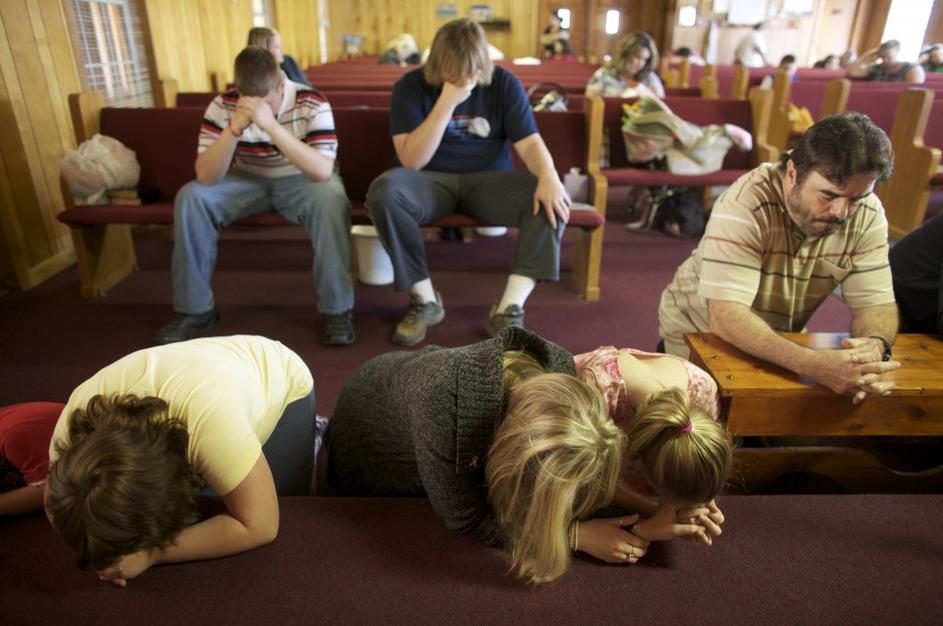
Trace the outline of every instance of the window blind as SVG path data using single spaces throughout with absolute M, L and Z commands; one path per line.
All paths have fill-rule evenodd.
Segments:
M 72 0 L 78 31 L 78 39 L 82 53 L 82 61 L 90 89 L 102 92 L 108 105 L 119 107 L 154 107 L 154 100 L 144 45 L 144 35 L 136 0 Z

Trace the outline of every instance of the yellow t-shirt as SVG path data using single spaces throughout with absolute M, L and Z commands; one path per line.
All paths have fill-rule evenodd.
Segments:
M 134 394 L 140 397 L 157 396 L 168 403 L 170 415 L 186 423 L 189 434 L 188 459 L 195 472 L 221 495 L 228 493 L 244 479 L 259 458 L 262 444 L 268 439 L 287 405 L 308 395 L 313 387 L 313 377 L 301 357 L 280 343 L 263 336 L 239 336 L 204 338 L 136 351 L 102 369 L 73 392 L 55 427 L 50 448 L 50 464 L 57 459 L 55 444 L 60 441 L 67 445 L 69 420 L 75 409 L 86 407 L 90 399 L 97 394 Z

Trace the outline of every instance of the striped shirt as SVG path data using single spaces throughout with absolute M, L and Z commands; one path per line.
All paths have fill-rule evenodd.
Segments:
M 806 237 L 794 224 L 786 211 L 781 174 L 775 164 L 764 164 L 738 179 L 715 203 L 705 234 L 697 247 L 678 269 L 672 282 L 663 292 L 659 309 L 659 331 L 669 353 L 686 357 L 689 352 L 683 337 L 684 333 L 709 331 L 708 300 L 734 301 L 745 305 L 777 331 L 801 331 L 817 308 L 840 283 L 845 301 L 853 311 L 866 307 L 895 303 L 888 260 L 887 223 L 880 200 L 873 193 L 858 201 L 849 219 L 834 232 L 824 237 Z
M 336 159 L 337 139 L 331 107 L 326 98 L 316 89 L 284 79 L 284 95 L 277 117 L 279 123 L 297 138 L 332 159 Z M 269 135 L 253 123 L 245 128 L 237 144 L 232 165 L 234 169 L 265 177 L 282 177 L 298 174 L 299 170 L 286 158 L 272 141 Z M 235 90 L 217 96 L 209 105 L 204 115 L 199 138 L 198 153 L 205 151 L 226 129 L 236 109 L 240 95 Z

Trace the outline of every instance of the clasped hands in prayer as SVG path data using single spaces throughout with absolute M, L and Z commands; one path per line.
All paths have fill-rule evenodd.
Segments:
M 578 549 L 604 562 L 636 564 L 646 553 L 651 541 L 664 541 L 682 537 L 708 546 L 712 545 L 713 537 L 720 536 L 725 518 L 715 501 L 704 504 L 679 506 L 668 502 L 661 502 L 651 516 L 641 519 L 638 514 L 611 518 L 600 518 L 579 522 L 579 532 Z
M 895 361 L 882 361 L 883 353 L 883 344 L 877 339 L 869 337 L 845 338 L 842 343 L 843 349 L 818 350 L 814 357 L 816 364 L 815 371 L 811 376 L 819 383 L 840 394 L 852 396 L 853 403 L 857 404 L 869 397 L 889 395 L 891 391 L 896 385 L 896 381 L 880 379 L 882 374 L 898 369 L 902 363 Z

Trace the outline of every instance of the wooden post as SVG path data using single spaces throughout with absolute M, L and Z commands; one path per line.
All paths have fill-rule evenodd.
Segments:
M 719 88 L 716 76 L 709 76 L 705 75 L 700 78 L 699 83 L 702 98 L 707 99 L 719 99 Z
M 844 112 L 847 107 L 847 101 L 850 93 L 851 83 L 848 79 L 831 79 L 827 85 L 822 107 L 820 119 L 827 116 Z
M 789 117 L 789 108 L 791 92 L 791 77 L 785 70 L 781 70 L 776 73 L 774 80 L 768 139 L 768 143 L 776 148 L 781 152 L 787 149 L 792 129 L 792 123 Z
M 69 95 L 68 100 L 77 144 L 80 144 L 99 132 L 100 128 L 100 113 L 104 105 L 104 96 L 101 92 L 93 91 L 87 91 Z
M 678 69 L 679 75 L 679 87 L 686 88 L 690 87 L 690 80 L 691 66 L 689 57 L 684 57 L 681 62 Z
M 774 162 L 779 158 L 779 150 L 768 143 L 768 134 L 772 102 L 772 94 L 769 90 L 765 90 L 755 87 L 750 90 L 748 95 L 751 106 L 753 121 L 754 157 L 755 163 Z
M 876 192 L 884 207 L 888 222 L 890 236 L 895 239 L 901 238 L 923 223 L 929 198 L 930 182 L 936 171 L 941 159 L 941 150 L 924 146 L 923 139 L 934 95 L 932 91 L 921 89 L 908 89 L 901 94 L 896 111 L 891 137 L 895 158 L 893 174 L 889 180 L 878 185 Z
M 737 66 L 734 71 L 730 94 L 730 99 L 746 99 L 748 92 L 750 75 L 748 69 L 742 66 Z

